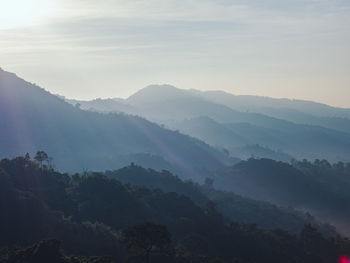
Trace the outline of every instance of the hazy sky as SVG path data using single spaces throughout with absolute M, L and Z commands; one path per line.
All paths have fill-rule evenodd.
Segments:
M 350 0 L 197 0 L 0 0 L 0 66 L 48 90 L 71 98 L 88 99 L 99 97 L 126 97 L 141 88 L 150 84 L 171 84 L 181 88 L 190 88 L 206 90 L 221 89 L 236 94 L 251 94 L 269 96 L 308 99 L 350 108 Z

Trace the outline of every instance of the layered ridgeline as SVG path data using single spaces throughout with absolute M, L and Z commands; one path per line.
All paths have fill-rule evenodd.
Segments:
M 131 165 L 120 169 L 112 171 L 105 171 L 107 177 L 115 179 L 123 183 L 139 187 L 146 187 L 152 189 L 159 189 L 165 192 L 174 192 L 188 197 L 199 206 L 203 207 L 209 204 L 213 205 L 219 212 L 233 221 L 254 224 L 266 229 L 272 229 L 279 228 L 294 234 L 299 233 L 305 224 L 311 224 L 315 226 L 322 232 L 327 235 L 331 235 L 334 230 L 330 225 L 324 225 L 320 223 L 308 213 L 299 212 L 290 207 L 289 208 L 273 205 L 271 203 L 243 197 L 234 193 L 227 191 L 221 191 L 214 188 L 217 183 L 208 177 L 202 185 L 190 181 L 183 181 L 169 172 L 164 170 L 160 172 L 135 165 Z
M 128 258 L 135 262 L 228 262 L 237 262 L 246 263 L 253 262 L 322 263 L 335 262 L 339 256 L 350 253 L 350 244 L 348 239 L 344 239 L 333 232 L 298 213 L 290 213 L 260 202 L 244 205 L 252 201 L 234 196 L 226 197 L 226 201 L 212 196 L 215 191 L 208 195 L 208 182 L 204 187 L 183 182 L 169 173 L 160 173 L 134 166 L 107 173 L 87 173 L 70 176 L 55 171 L 49 167 L 33 161 L 27 156 L 11 159 L 4 159 L 0 162 L 0 262 L 32 263 L 43 262 L 124 262 Z M 271 213 L 279 217 L 279 225 L 283 228 L 293 225 L 293 220 L 299 224 L 297 231 L 287 232 L 281 229 L 264 229 L 255 225 L 232 221 L 221 214 L 215 207 L 223 203 L 228 204 L 226 209 L 254 220 L 254 214 L 258 216 L 258 222 L 264 222 L 264 217 L 272 222 Z M 150 244 L 154 245 L 148 256 L 148 261 L 143 252 Z M 60 241 L 66 255 L 83 255 L 84 257 L 63 256 L 60 245 Z M 111 254 L 111 257 L 92 257 Z M 128 244 L 132 245 L 135 249 L 128 249 Z M 38 242 L 49 237 L 54 239 Z M 168 248 L 165 252 L 157 248 Z M 149 186 L 149 188 L 139 186 L 140 184 Z M 321 235 L 324 230 L 328 235 Z M 17 247 L 28 247 L 21 250 Z M 4 245 L 9 249 L 1 249 Z M 113 177 L 119 180 L 107 178 Z
M 302 211 L 308 211 L 319 219 L 333 224 L 343 233 L 350 235 L 350 229 L 348 223 L 350 219 L 350 163 L 345 164 L 340 162 L 332 165 L 325 160 L 315 160 L 314 162 L 302 161 L 294 161 L 290 164 L 267 159 L 251 159 L 241 162 L 220 172 L 215 181 L 215 186 L 224 189 L 228 190 L 247 197 L 272 203 L 277 205 L 290 206 Z
M 104 114 L 82 110 L 73 106 L 61 99 L 38 87 L 19 78 L 14 74 L 0 70 L 0 117 L 1 121 L 0 140 L 0 157 L 8 157 L 27 153 L 34 153 L 39 149 L 46 150 L 55 160 L 55 164 L 58 169 L 66 171 L 81 171 L 85 169 L 103 170 L 121 167 L 131 162 L 135 162 L 158 169 L 169 169 L 181 175 L 187 175 L 193 178 L 199 175 L 204 175 L 210 171 L 218 169 L 224 164 L 232 162 L 225 154 L 196 139 L 163 128 L 142 118 L 123 114 Z
M 291 164 L 265 159 L 250 159 L 227 168 L 206 179 L 203 188 L 190 182 L 184 183 L 179 179 L 164 171 L 160 173 L 133 165 L 119 170 L 106 172 L 106 175 L 122 182 L 140 186 L 146 186 L 154 189 L 158 188 L 167 191 L 175 192 L 188 196 L 199 205 L 203 205 L 208 201 L 212 201 L 220 212 L 234 221 L 247 222 L 257 224 L 263 227 L 271 228 L 278 227 L 296 233 L 305 222 L 316 222 L 311 217 L 303 216 L 295 211 L 301 211 L 311 213 L 319 220 L 336 226 L 338 231 L 349 236 L 350 230 L 348 223 L 350 219 L 350 173 L 350 164 L 339 163 L 332 165 L 325 160 L 312 162 L 304 161 L 299 162 L 295 161 Z M 217 191 L 218 187 L 227 191 Z M 280 208 L 282 207 L 293 207 L 293 209 Z
M 348 206 L 350 199 L 348 192 L 349 164 L 337 163 L 331 166 L 327 161 L 284 163 L 265 159 L 261 160 L 252 159 L 229 166 L 236 159 L 230 159 L 229 155 L 240 154 L 246 158 L 253 154 L 288 161 L 293 157 L 328 157 L 332 159 L 348 159 L 350 148 L 347 133 L 318 126 L 303 125 L 258 114 L 236 111 L 228 106 L 211 102 L 198 96 L 196 92 L 179 90 L 168 86 L 149 87 L 126 100 L 109 100 L 109 105 L 100 111 L 118 111 L 115 105 L 122 105 L 124 111 L 130 110 L 134 114 L 141 112 L 149 118 L 178 127 L 183 131 L 201 138 L 212 144 L 226 149 L 218 150 L 198 140 L 164 128 L 139 117 L 118 113 L 108 114 L 82 110 L 79 108 L 91 108 L 89 103 L 74 106 L 36 86 L 24 81 L 13 74 L 0 71 L 0 116 L 1 120 L 0 141 L 0 157 L 8 157 L 35 152 L 39 149 L 43 149 L 53 157 L 55 166 L 60 170 L 69 171 L 98 170 L 116 169 L 132 162 L 160 170 L 165 169 L 170 170 L 181 176 L 203 182 L 206 177 L 214 181 L 214 186 L 222 190 L 230 191 L 243 196 L 283 206 L 291 206 L 304 211 L 309 211 L 320 219 L 330 222 L 346 233 L 350 232 L 346 225 L 350 217 Z M 239 219 L 234 209 L 232 214 L 228 208 L 240 202 L 234 194 L 224 195 L 220 192 L 209 192 L 218 200 L 235 200 L 233 204 L 225 202 L 217 204 L 221 211 L 234 220 Z M 257 207 L 253 200 L 250 204 L 245 201 L 243 206 Z M 104 100 L 96 100 L 95 105 L 107 105 Z M 267 226 L 272 226 L 274 222 L 264 219 Z M 246 222 L 256 222 L 244 216 Z M 295 229 L 298 224 L 290 223 L 291 227 Z M 284 151 L 273 151 L 278 147 Z M 338 110 L 344 114 L 347 110 Z M 276 211 L 271 207 L 272 215 Z
M 82 108 L 96 111 L 109 112 L 125 112 L 139 115 L 200 139 L 214 146 L 226 149 L 233 156 L 244 158 L 254 156 L 271 158 L 288 162 L 292 157 L 300 159 L 304 158 L 311 159 L 327 159 L 331 161 L 350 161 L 350 110 L 332 107 L 322 104 L 304 101 L 247 96 L 236 96 L 223 92 L 202 92 L 194 90 L 183 90 L 167 85 L 158 86 L 154 85 L 145 88 L 136 93 L 125 100 L 119 99 L 109 99 L 105 100 L 99 99 L 91 101 L 81 101 L 67 100 L 73 104 L 79 103 Z

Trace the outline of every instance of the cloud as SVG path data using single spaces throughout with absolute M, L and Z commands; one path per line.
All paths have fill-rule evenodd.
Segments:
M 0 60 L 4 68 L 8 67 L 32 79 L 42 80 L 46 87 L 54 89 L 55 93 L 71 96 L 78 96 L 81 91 L 78 86 L 83 85 L 91 96 L 98 96 L 94 88 L 98 84 L 100 96 L 118 96 L 114 92 L 128 94 L 150 83 L 161 82 L 180 84 L 184 87 L 192 88 L 193 83 L 201 83 L 201 87 L 208 89 L 214 83 L 221 83 L 223 88 L 238 85 L 242 87 L 241 93 L 253 93 L 258 90 L 272 96 L 284 81 L 289 83 L 284 90 L 290 89 L 292 95 L 291 83 L 298 83 L 299 89 L 295 90 L 295 94 L 304 94 L 310 87 L 313 79 L 315 85 L 330 83 L 337 78 L 344 85 L 349 82 L 347 66 L 350 56 L 347 51 L 350 44 L 350 34 L 348 28 L 350 21 L 350 2 L 346 0 L 250 0 L 185 0 L 181 1 L 169 0 L 50 0 L 60 2 L 60 9 L 45 23 L 32 27 L 0 31 Z M 85 77 L 78 78 L 74 77 L 77 71 Z M 95 81 L 84 80 L 93 75 Z M 61 77 L 65 70 L 70 77 Z M 118 84 L 121 88 L 115 89 L 109 88 Z M 305 79 L 304 84 L 299 81 Z

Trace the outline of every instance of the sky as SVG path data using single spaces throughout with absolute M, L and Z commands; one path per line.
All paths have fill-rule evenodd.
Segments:
M 181 0 L 0 0 L 0 67 L 44 88 L 50 92 L 71 98 L 84 99 L 115 97 L 126 97 L 149 84 L 170 84 L 182 89 L 224 90 L 237 95 L 241 94 L 312 100 L 336 106 L 350 108 L 350 0 Z

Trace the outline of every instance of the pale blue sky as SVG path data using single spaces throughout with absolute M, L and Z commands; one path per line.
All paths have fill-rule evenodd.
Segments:
M 250 1 L 238 0 L 88 0 L 0 0 L 0 67 L 12 72 L 51 91 L 71 98 L 88 99 L 99 97 L 126 97 L 141 88 L 150 84 L 171 84 L 181 88 L 190 88 L 206 90 L 221 89 L 236 94 L 247 94 L 315 100 L 337 106 L 350 107 L 350 0 L 254 0 Z

